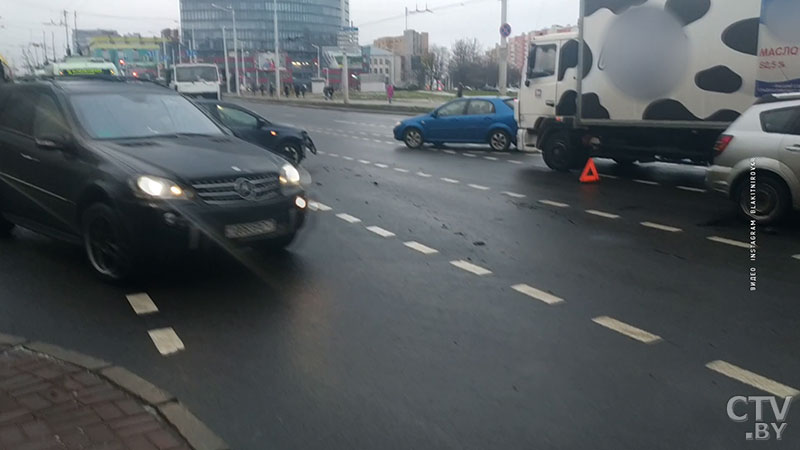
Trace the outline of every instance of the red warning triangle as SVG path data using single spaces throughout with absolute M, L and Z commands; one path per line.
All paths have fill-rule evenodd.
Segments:
M 596 167 L 594 161 L 590 158 L 587 163 L 584 169 L 580 178 L 580 182 L 585 183 L 590 183 L 599 182 L 600 178 Z

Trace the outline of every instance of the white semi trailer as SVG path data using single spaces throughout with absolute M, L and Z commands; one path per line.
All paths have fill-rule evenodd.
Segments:
M 546 163 L 553 170 L 566 170 L 581 167 L 589 156 L 613 158 L 621 164 L 657 160 L 701 164 L 712 162 L 714 144 L 721 132 L 761 95 L 800 90 L 800 0 L 582 0 L 578 31 L 537 36 L 531 45 L 516 113 L 519 126 L 518 145 L 524 150 L 541 149 Z

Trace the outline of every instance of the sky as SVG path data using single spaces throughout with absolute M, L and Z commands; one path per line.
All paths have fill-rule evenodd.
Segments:
M 63 10 L 69 10 L 68 19 L 72 30 L 73 10 L 78 12 L 78 28 L 100 28 L 115 29 L 122 33 L 140 32 L 144 35 L 158 35 L 161 28 L 178 27 L 179 11 L 179 0 L 0 0 L 0 53 L 21 66 L 21 47 L 33 41 L 41 43 L 43 30 L 46 34 L 47 53 L 52 55 L 51 42 L 54 37 L 58 56 L 63 55 L 65 40 L 64 27 L 43 25 L 52 21 L 59 22 L 63 19 Z M 434 12 L 409 15 L 409 28 L 429 32 L 431 43 L 448 46 L 461 37 L 476 37 L 486 49 L 499 42 L 500 0 L 430 0 L 426 1 L 400 0 L 350 0 L 351 18 L 360 29 L 360 39 L 362 46 L 371 43 L 375 38 L 402 34 L 405 26 L 404 9 L 429 9 Z M 513 35 L 557 24 L 564 25 L 577 23 L 579 0 L 508 0 L 508 15 Z

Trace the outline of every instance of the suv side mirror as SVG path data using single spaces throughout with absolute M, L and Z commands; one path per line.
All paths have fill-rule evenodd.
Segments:
M 66 136 L 50 135 L 45 135 L 35 139 L 36 144 L 38 148 L 46 150 L 67 150 L 71 143 L 70 139 Z
M 437 118 L 438 116 L 438 110 L 433 110 L 435 111 L 431 112 L 430 116 L 433 118 Z

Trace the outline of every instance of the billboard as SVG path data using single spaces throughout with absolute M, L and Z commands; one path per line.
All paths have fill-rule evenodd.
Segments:
M 759 34 L 759 65 L 756 86 L 756 95 L 761 96 L 769 94 L 800 91 L 800 27 L 797 23 L 797 19 L 800 15 L 800 3 L 796 0 L 763 0 Z

